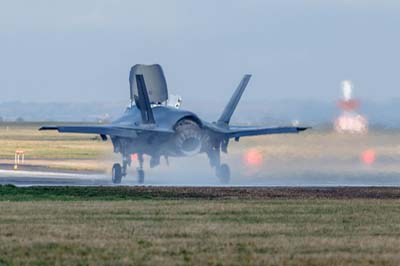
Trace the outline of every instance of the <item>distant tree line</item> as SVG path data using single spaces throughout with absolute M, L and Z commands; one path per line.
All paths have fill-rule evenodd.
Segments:
M 15 119 L 15 122 L 20 123 L 26 122 L 24 121 L 26 120 L 22 117 L 19 117 Z M 0 118 L 0 123 L 6 122 L 6 121 L 1 115 Z

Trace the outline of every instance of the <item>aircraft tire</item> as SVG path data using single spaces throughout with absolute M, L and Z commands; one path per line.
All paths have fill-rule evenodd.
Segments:
M 121 183 L 122 175 L 122 168 L 120 164 L 119 163 L 115 163 L 112 168 L 112 183 L 115 184 L 119 184 Z
M 144 175 L 144 170 L 140 169 L 138 170 L 137 171 L 138 183 L 141 184 L 145 183 L 144 182 L 145 174 Z
M 227 164 L 223 164 L 216 168 L 216 174 L 222 184 L 228 184 L 230 180 L 230 169 L 228 165 Z

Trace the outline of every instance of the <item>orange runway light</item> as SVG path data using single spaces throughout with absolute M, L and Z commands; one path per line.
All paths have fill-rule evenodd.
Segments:
M 374 163 L 376 159 L 376 154 L 374 150 L 370 149 L 369 149 L 365 151 L 364 151 L 361 156 L 361 158 L 363 162 L 364 163 L 368 165 L 370 165 Z
M 260 166 L 263 160 L 263 156 L 261 152 L 259 150 L 255 149 L 249 149 L 245 154 L 243 159 L 246 164 L 246 165 L 253 166 Z

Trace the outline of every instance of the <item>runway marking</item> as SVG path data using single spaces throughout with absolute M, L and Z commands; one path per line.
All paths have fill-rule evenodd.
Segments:
M 31 171 L 11 170 L 1 170 L 0 168 L 0 175 L 5 175 L 20 176 L 22 175 L 26 177 L 33 177 L 31 176 L 38 177 L 44 177 L 42 178 L 49 177 L 56 177 L 75 178 L 82 178 L 99 179 L 103 179 L 107 176 L 103 176 L 98 174 L 88 174 L 68 173 L 49 172 L 41 171 Z

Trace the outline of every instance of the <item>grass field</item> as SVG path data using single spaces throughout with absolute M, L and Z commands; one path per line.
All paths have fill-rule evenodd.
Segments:
M 105 142 L 101 141 L 99 137 L 94 135 L 80 134 L 62 134 L 52 131 L 38 131 L 39 126 L 50 123 L 42 122 L 44 123 L 6 123 L 0 124 L 0 162 L 4 164 L 12 164 L 14 161 L 14 154 L 16 150 L 24 150 L 26 158 L 26 165 L 42 166 L 56 170 L 96 171 L 105 172 L 109 167 L 97 162 L 104 161 L 109 158 L 113 158 L 112 145 L 109 141 Z
M 91 159 L 100 158 L 107 153 L 112 151 L 112 145 L 108 142 L 104 142 L 94 135 L 80 134 L 61 134 L 55 131 L 38 131 L 38 128 L 46 122 L 41 123 L 26 123 L 0 124 L 0 143 L 1 147 L 0 154 L 0 159 L 9 159 L 14 157 L 14 153 L 18 149 L 24 150 L 28 159 Z
M 93 188 L 80 187 L 74 188 L 17 188 L 10 186 L 1 186 L 0 193 L 0 265 L 214 265 L 400 265 L 400 189 L 371 188 L 367 189 L 277 189 L 253 190 L 249 188 L 211 188 L 197 189 L 129 187 Z

